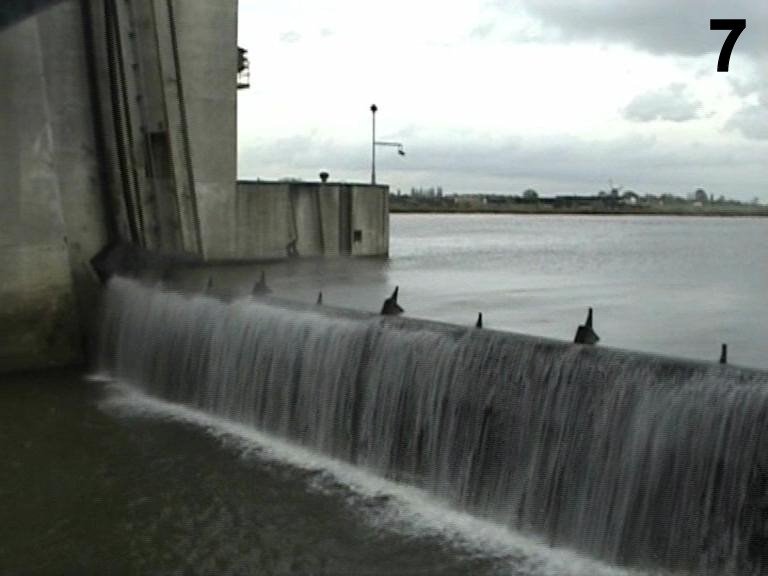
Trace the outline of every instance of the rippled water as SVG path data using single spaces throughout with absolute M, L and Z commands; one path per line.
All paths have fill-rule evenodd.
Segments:
M 732 363 L 768 368 L 768 219 L 642 217 L 561 216 L 402 215 L 393 218 L 391 282 L 403 284 L 405 301 L 412 300 L 413 313 L 469 322 L 475 309 L 488 311 L 484 320 L 495 327 L 570 340 L 588 305 L 595 307 L 597 328 L 604 345 L 703 359 L 717 360 L 721 342 L 728 342 Z
M 292 262 L 268 267 L 268 279 L 277 294 L 312 302 L 323 289 L 325 303 L 376 311 L 395 285 L 400 285 L 400 300 L 408 315 L 472 325 L 482 310 L 487 327 L 571 340 L 589 305 L 595 307 L 595 321 L 602 345 L 712 361 L 718 360 L 721 342 L 728 342 L 731 363 L 768 369 L 768 219 L 634 216 L 571 216 L 394 214 L 391 220 L 391 258 L 387 263 L 379 260 Z M 215 280 L 246 292 L 256 273 L 253 267 L 214 271 Z M 200 288 L 205 287 L 206 270 L 192 274 Z

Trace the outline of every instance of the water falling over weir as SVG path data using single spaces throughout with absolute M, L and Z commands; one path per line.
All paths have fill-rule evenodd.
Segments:
M 102 371 L 157 396 L 256 427 L 391 478 L 419 486 L 449 501 L 453 506 L 612 562 L 710 574 L 762 574 L 768 572 L 768 373 L 569 344 L 520 335 L 272 301 L 244 299 L 228 303 L 205 296 L 186 296 L 118 278 L 111 281 L 106 291 L 100 361 Z

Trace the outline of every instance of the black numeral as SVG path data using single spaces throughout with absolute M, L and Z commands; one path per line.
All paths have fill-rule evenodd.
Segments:
M 740 35 L 746 28 L 746 19 L 710 19 L 710 30 L 730 30 L 730 34 L 727 37 L 722 47 L 719 57 L 717 69 L 718 72 L 728 72 L 730 58 L 734 47 Z

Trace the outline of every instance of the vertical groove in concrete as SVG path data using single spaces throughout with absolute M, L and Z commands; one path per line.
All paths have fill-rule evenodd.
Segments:
M 105 30 L 106 58 L 108 77 L 105 82 L 108 87 L 111 100 L 111 116 L 116 154 L 119 164 L 116 168 L 122 185 L 123 198 L 125 203 L 133 242 L 141 246 L 148 246 L 140 197 L 138 180 L 133 153 L 133 140 L 130 122 L 130 105 L 125 85 L 125 74 L 123 64 L 123 50 L 117 10 L 114 0 L 103 0 Z
M 237 190 L 237 211 L 236 226 L 238 242 L 237 253 L 240 258 L 250 259 L 283 257 L 288 243 L 295 241 L 300 256 L 331 256 L 346 255 L 369 256 L 386 256 L 388 252 L 388 238 L 387 187 L 335 183 L 297 182 L 240 181 Z M 359 230 L 361 240 L 354 242 L 354 230 Z
M 184 244 L 187 251 L 206 255 L 201 235 L 193 165 L 191 153 L 188 121 L 184 93 L 184 85 L 180 59 L 175 15 L 172 0 L 166 0 L 171 40 L 174 68 L 177 84 L 177 99 L 180 125 L 182 156 L 186 173 L 186 194 L 182 195 L 180 202 L 180 218 L 183 223 L 182 230 L 184 234 Z

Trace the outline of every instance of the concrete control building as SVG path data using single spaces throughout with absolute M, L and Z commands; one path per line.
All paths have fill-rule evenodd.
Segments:
M 327 183 L 237 182 L 237 140 L 236 129 L 238 72 L 243 69 L 237 44 L 237 0 L 3 0 L 0 13 L 0 200 L 0 371 L 66 364 L 82 359 L 84 326 L 89 322 L 98 285 L 89 261 L 113 242 L 127 242 L 158 253 L 193 255 L 203 261 L 252 260 L 289 256 L 385 256 L 388 252 L 388 189 L 384 186 Z

